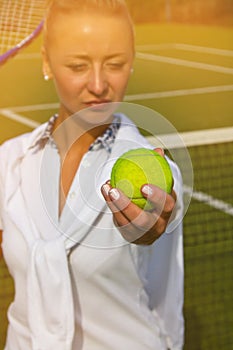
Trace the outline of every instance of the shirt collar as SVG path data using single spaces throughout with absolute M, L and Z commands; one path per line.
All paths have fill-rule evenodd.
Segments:
M 120 127 L 121 121 L 119 116 L 114 116 L 113 122 L 112 123 L 105 131 L 105 132 L 94 141 L 89 148 L 89 151 L 95 151 L 101 149 L 99 148 L 103 148 L 109 153 L 111 153 L 112 147 L 114 143 L 116 136 L 117 133 Z
M 89 150 L 90 151 L 96 151 L 102 148 L 103 148 L 109 153 L 111 153 L 112 147 L 114 143 L 116 136 L 117 133 L 120 127 L 121 121 L 121 119 L 119 115 L 114 115 L 114 118 L 111 124 L 105 131 L 101 136 L 97 137 L 97 139 L 90 145 Z M 38 145 L 42 149 L 49 140 L 56 148 L 52 135 L 52 132 L 54 124 L 58 116 L 57 113 L 50 118 L 44 131 L 32 146 L 33 147 Z

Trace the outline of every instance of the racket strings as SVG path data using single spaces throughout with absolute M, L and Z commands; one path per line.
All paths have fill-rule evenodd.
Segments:
M 44 13 L 44 0 L 0 0 L 0 55 L 4 53 L 18 45 L 20 46 L 33 31 L 37 28 L 41 21 L 43 17 Z

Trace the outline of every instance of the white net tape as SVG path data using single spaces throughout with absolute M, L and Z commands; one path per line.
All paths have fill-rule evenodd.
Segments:
M 41 22 L 43 18 L 44 10 L 44 0 L 0 0 L 0 55 L 8 51 L 16 46 L 21 44 L 38 26 Z

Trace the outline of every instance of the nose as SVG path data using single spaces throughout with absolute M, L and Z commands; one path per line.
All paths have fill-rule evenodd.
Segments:
M 89 76 L 88 87 L 89 92 L 98 97 L 103 96 L 107 91 L 108 87 L 108 83 L 106 75 L 102 67 L 97 66 L 99 67 L 93 67 L 91 71 Z

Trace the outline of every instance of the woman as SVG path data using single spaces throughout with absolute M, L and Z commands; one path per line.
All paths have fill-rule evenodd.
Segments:
M 180 222 L 182 206 L 176 198 L 181 198 L 181 180 L 177 166 L 169 161 L 173 171 L 174 187 L 171 196 L 149 183 L 142 187 L 142 194 L 155 206 L 153 211 L 144 211 L 132 203 L 117 188 L 111 188 L 108 181 L 113 161 L 129 148 L 151 147 L 126 116 L 114 112 L 123 99 L 132 70 L 134 57 L 134 33 L 132 23 L 124 1 L 120 0 L 51 0 L 48 4 L 45 21 L 43 53 L 43 72 L 46 80 L 53 79 L 60 102 L 58 114 L 31 133 L 6 142 L 0 149 L 0 227 L 3 232 L 3 254 L 15 283 L 15 298 L 9 309 L 9 326 L 5 350 L 70 350 L 169 349 L 181 349 L 183 341 L 182 294 L 183 273 L 182 260 L 182 230 Z

